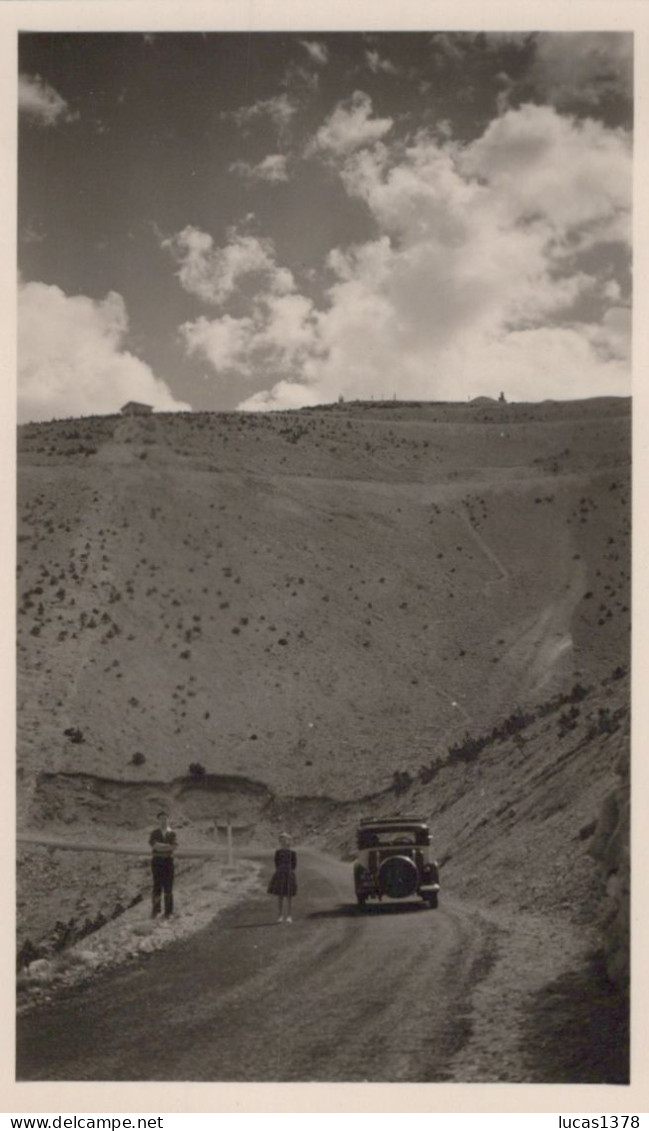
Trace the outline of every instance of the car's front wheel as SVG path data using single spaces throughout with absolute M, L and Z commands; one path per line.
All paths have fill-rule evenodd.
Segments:
M 430 909 L 434 909 L 438 907 L 438 892 L 433 892 L 435 893 L 430 893 L 424 896 L 424 901 Z

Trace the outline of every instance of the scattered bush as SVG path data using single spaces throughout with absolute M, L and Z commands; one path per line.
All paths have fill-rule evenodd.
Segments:
M 626 712 L 624 706 L 613 712 L 608 708 L 600 708 L 598 714 L 597 721 L 589 727 L 586 737 L 587 740 L 591 740 L 600 735 L 615 733 L 619 728 L 622 719 Z
M 72 743 L 79 744 L 86 742 L 83 733 L 79 728 L 69 727 L 64 730 L 64 734 Z
M 408 771 L 395 771 L 393 775 L 392 788 L 395 794 L 400 795 L 409 789 L 412 785 L 414 780 Z
M 538 717 L 542 718 L 556 711 L 565 705 L 580 702 L 589 694 L 589 689 L 585 688 L 580 683 L 576 683 L 568 694 L 560 694 L 546 701 L 537 707 L 537 711 Z
M 44 957 L 44 951 L 40 948 L 34 945 L 30 939 L 26 938 L 24 942 L 17 952 L 17 970 L 19 971 L 30 964 L 34 960 Z
M 437 758 L 427 766 L 422 766 L 417 774 L 418 778 L 423 784 L 427 784 L 435 778 L 443 766 L 445 761 L 441 758 Z
M 577 722 L 580 712 L 579 708 L 572 706 L 570 711 L 566 712 L 559 717 L 557 734 L 560 739 L 564 738 L 569 732 L 575 730 L 577 726 Z
M 449 748 L 448 755 L 449 762 L 469 762 L 475 760 L 484 749 L 497 741 L 503 742 L 517 735 L 537 719 L 534 713 L 525 714 L 519 706 L 504 722 L 497 726 L 488 734 L 475 738 L 467 733 L 462 740 Z
M 205 777 L 206 773 L 206 769 L 200 762 L 194 762 L 189 765 L 189 773 L 192 778 L 196 779 L 200 779 Z

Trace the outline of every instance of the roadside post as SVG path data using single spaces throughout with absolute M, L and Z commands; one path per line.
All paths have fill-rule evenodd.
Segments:
M 216 831 L 220 834 L 221 830 L 225 830 L 226 836 L 226 868 L 234 868 L 234 857 L 233 834 L 235 826 L 233 823 L 231 814 L 227 814 L 224 820 L 216 819 L 215 823 Z
M 227 863 L 228 867 L 233 867 L 234 862 L 233 853 L 233 828 L 230 814 L 227 817 Z
M 248 831 L 255 826 L 245 823 L 236 823 L 231 813 L 227 813 L 224 819 L 220 820 L 217 818 L 215 821 L 215 827 L 219 836 L 219 845 L 223 845 L 220 837 L 221 831 L 225 829 L 226 837 L 226 858 L 225 867 L 235 869 L 234 838 L 234 834 L 235 830 L 242 832 Z

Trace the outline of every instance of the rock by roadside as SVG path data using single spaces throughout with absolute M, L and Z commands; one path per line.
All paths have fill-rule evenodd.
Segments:
M 475 906 L 477 914 L 491 930 L 492 944 L 491 964 L 484 970 L 477 970 L 467 1016 L 468 1038 L 451 1063 L 454 1081 L 465 1083 L 628 1083 L 628 1031 L 624 1006 L 597 967 L 597 949 L 601 941 L 596 928 L 578 927 L 557 916 Z
M 604 930 L 607 975 L 622 992 L 628 992 L 630 975 L 630 734 L 628 724 L 618 746 L 619 754 L 616 766 L 616 784 L 603 800 L 589 853 L 600 865 L 606 887 Z
M 98 972 L 147 954 L 188 936 L 204 927 L 222 911 L 249 895 L 259 883 L 260 866 L 249 861 L 236 863 L 230 867 L 208 860 L 194 867 L 174 893 L 177 910 L 171 918 L 151 920 L 148 900 L 136 905 L 98 931 L 52 958 L 38 958 L 17 976 L 18 1011 L 22 1013 L 76 984 L 93 977 Z

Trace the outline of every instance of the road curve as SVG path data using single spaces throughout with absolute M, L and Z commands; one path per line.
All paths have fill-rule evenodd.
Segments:
M 443 898 L 435 912 L 418 903 L 373 905 L 361 913 L 354 904 L 350 865 L 303 849 L 299 855 L 299 886 L 293 925 L 275 923 L 275 900 L 263 895 L 232 908 L 196 935 L 96 979 L 17 1019 L 17 1080 L 350 1081 L 418 1082 L 452 1080 L 451 1059 L 470 1033 L 471 988 L 490 966 L 492 939 L 483 921 Z

